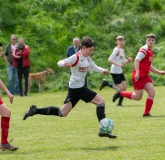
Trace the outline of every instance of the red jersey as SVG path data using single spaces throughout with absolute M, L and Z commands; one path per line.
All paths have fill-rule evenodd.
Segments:
M 148 76 L 150 69 L 151 63 L 152 65 L 152 60 L 154 55 L 153 51 L 146 45 L 145 45 L 139 49 L 139 52 L 143 53 L 145 56 L 139 63 L 139 78 L 146 76 Z M 132 78 L 135 76 L 136 72 L 135 68 L 132 73 Z

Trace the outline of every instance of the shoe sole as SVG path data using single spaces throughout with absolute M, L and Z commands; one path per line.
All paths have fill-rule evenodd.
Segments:
M 110 135 L 112 136 L 104 135 L 97 135 L 100 137 L 107 137 L 111 139 L 114 139 L 118 137 L 116 136 L 112 135 L 114 136 Z

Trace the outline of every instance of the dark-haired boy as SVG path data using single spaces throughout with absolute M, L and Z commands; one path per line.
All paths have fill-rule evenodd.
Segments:
M 28 111 L 24 114 L 23 120 L 24 120 L 30 116 L 32 116 L 36 114 L 49 115 L 53 115 L 61 117 L 66 117 L 69 113 L 77 103 L 79 100 L 83 100 L 87 103 L 89 102 L 95 104 L 96 106 L 96 112 L 98 120 L 99 121 L 104 118 L 105 118 L 105 103 L 104 99 L 95 92 L 89 89 L 85 86 L 85 79 L 87 72 L 88 68 L 92 69 L 93 71 L 105 74 L 109 74 L 108 70 L 97 66 L 92 60 L 90 56 L 91 56 L 94 50 L 95 44 L 93 40 L 89 37 L 85 36 L 82 40 L 81 43 L 81 47 L 80 51 L 76 54 L 75 54 L 68 58 L 59 61 L 58 64 L 59 67 L 64 67 L 68 68 L 69 67 L 71 71 L 71 75 L 69 83 L 68 93 L 64 102 L 64 104 L 62 108 L 60 108 L 53 106 L 42 108 L 38 108 L 34 105 L 32 105 Z M 107 133 L 99 132 L 98 136 L 103 137 L 116 138 L 116 136 L 111 134 L 112 133 Z
M 148 34 L 146 37 L 146 44 L 140 48 L 134 62 L 134 69 L 132 73 L 132 81 L 134 88 L 134 92 L 129 92 L 118 90 L 114 95 L 112 100 L 113 100 L 114 103 L 119 97 L 124 97 L 135 100 L 141 100 L 143 95 L 144 89 L 148 94 L 148 98 L 147 96 L 144 112 L 143 117 L 149 117 L 151 116 L 150 111 L 152 107 L 154 99 L 155 93 L 155 92 L 151 77 L 149 75 L 150 70 L 151 72 L 163 75 L 165 74 L 165 71 L 162 71 L 158 70 L 152 66 L 152 62 L 154 54 L 152 50 L 152 46 L 155 44 L 156 40 L 156 36 L 153 34 Z

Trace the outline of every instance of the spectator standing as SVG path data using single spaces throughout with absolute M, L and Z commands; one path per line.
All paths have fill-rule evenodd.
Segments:
M 17 71 L 19 86 L 20 96 L 23 96 L 23 92 L 24 94 L 26 96 L 27 96 L 28 88 L 28 79 L 30 68 L 30 61 L 29 56 L 30 52 L 30 48 L 29 46 L 24 44 L 24 40 L 23 38 L 19 38 L 18 40 L 18 44 L 14 50 L 13 52 L 14 64 L 13 62 L 14 67 L 18 68 L 17 69 Z M 24 91 L 23 91 L 22 82 L 22 75 L 24 76 L 25 84 L 25 86 Z
M 74 38 L 73 41 L 73 45 L 68 47 L 66 54 L 68 58 L 69 57 L 76 53 L 80 50 L 80 42 L 79 38 Z
M 6 46 L 4 57 L 5 61 L 6 61 L 8 74 L 9 85 L 9 89 L 10 93 L 14 95 L 15 94 L 19 94 L 19 88 L 18 83 L 17 70 L 13 65 L 13 61 L 12 52 L 14 49 L 15 47 L 16 49 L 17 42 L 16 44 L 17 40 L 17 39 L 16 35 L 11 35 L 10 39 L 11 43 Z M 16 80 L 16 85 L 14 84 L 15 82 Z

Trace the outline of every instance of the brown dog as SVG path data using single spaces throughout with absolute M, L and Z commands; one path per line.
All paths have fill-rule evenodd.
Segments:
M 30 89 L 32 84 L 32 80 L 39 82 L 39 91 L 42 92 L 44 91 L 44 84 L 46 80 L 46 76 L 50 74 L 54 74 L 54 71 L 52 69 L 48 68 L 45 70 L 46 71 L 35 73 L 30 73 L 28 79 L 28 90 L 30 93 Z

